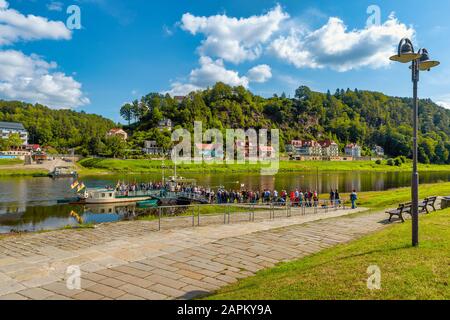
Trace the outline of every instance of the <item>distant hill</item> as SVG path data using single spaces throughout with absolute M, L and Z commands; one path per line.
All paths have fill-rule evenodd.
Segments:
M 51 146 L 61 151 L 71 148 L 75 148 L 79 151 L 87 152 L 90 141 L 104 139 L 108 131 L 115 126 L 114 122 L 98 115 L 90 114 L 68 110 L 55 110 L 39 104 L 34 105 L 16 101 L 6 101 L 0 100 L 0 121 L 21 122 L 25 127 L 29 133 L 29 144 L 40 144 L 46 146 Z
M 145 96 L 140 100 L 123 107 L 121 113 L 129 121 L 137 121 L 129 127 L 134 133 L 132 139 L 136 146 L 141 145 L 144 138 L 153 138 L 159 140 L 161 144 L 168 144 L 167 138 L 154 129 L 162 118 L 170 118 L 175 125 L 191 129 L 195 120 L 202 121 L 206 128 L 280 128 L 284 145 L 294 139 L 333 139 L 343 147 L 346 143 L 356 142 L 364 146 L 364 154 L 369 154 L 372 147 L 378 145 L 383 146 L 387 154 L 394 157 L 403 155 L 411 158 L 412 138 L 412 99 L 386 96 L 382 93 L 358 90 L 339 89 L 334 92 L 321 93 L 311 91 L 308 87 L 302 86 L 297 89 L 294 99 L 287 98 L 284 94 L 280 97 L 263 98 L 254 94 L 242 87 L 232 87 L 218 82 L 213 88 L 191 93 L 180 102 L 180 97 L 174 98 L 156 93 Z M 450 163 L 450 110 L 445 109 L 427 99 L 420 101 L 420 116 L 421 132 L 419 144 L 420 161 L 424 163 Z

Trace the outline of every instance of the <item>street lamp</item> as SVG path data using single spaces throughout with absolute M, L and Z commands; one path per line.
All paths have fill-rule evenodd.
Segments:
M 398 48 L 398 54 L 390 57 L 390 60 L 403 63 L 412 63 L 410 69 L 412 70 L 413 92 L 413 164 L 412 187 L 412 243 L 415 247 L 419 245 L 419 218 L 418 214 L 419 194 L 418 152 L 418 89 L 419 75 L 420 71 L 429 71 L 441 63 L 437 61 L 430 60 L 427 49 L 421 49 L 415 52 L 411 40 L 405 38 L 400 41 Z

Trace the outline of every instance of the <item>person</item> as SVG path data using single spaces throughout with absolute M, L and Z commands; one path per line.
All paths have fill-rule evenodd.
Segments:
M 299 195 L 298 200 L 299 198 L 298 202 L 300 207 L 303 207 L 304 194 L 301 189 Z
M 331 205 L 334 206 L 335 204 L 335 194 L 333 190 L 331 190 L 330 193 L 330 199 L 329 197 Z
M 319 203 L 319 196 L 317 191 L 314 191 L 313 195 L 314 207 L 318 207 Z
M 357 190 L 353 190 L 353 191 L 350 196 L 350 198 L 352 205 L 352 209 L 356 209 L 356 202 L 358 199 L 358 197 L 356 191 Z
M 335 202 L 337 207 L 340 207 L 341 203 L 340 199 L 340 195 L 338 189 L 336 189 L 335 194 Z

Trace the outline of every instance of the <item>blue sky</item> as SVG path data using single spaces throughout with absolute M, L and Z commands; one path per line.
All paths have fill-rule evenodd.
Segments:
M 404 65 L 389 64 L 387 59 L 403 34 L 412 35 L 417 46 L 428 48 L 433 58 L 440 60 L 443 64 L 432 72 L 422 74 L 420 85 L 420 97 L 429 97 L 450 107 L 450 42 L 446 41 L 450 33 L 450 1 L 427 2 L 414 0 L 382 1 L 309 1 L 175 0 L 158 1 L 126 0 L 0 0 L 0 99 L 17 99 L 100 114 L 120 122 L 119 109 L 122 104 L 150 92 L 168 92 L 180 94 L 189 89 L 204 88 L 217 80 L 246 86 L 255 93 L 270 97 L 273 93 L 292 95 L 298 86 L 306 85 L 315 90 L 322 91 L 348 87 L 378 91 L 397 96 L 410 96 L 412 91 L 408 67 Z M 81 30 L 68 30 L 65 24 L 68 17 L 66 10 L 69 5 L 78 5 L 81 10 Z M 381 10 L 381 26 L 366 26 L 369 5 L 377 5 Z M 411 8 L 420 8 L 419 13 Z

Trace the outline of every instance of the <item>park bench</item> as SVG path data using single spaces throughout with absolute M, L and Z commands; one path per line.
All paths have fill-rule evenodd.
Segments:
M 399 205 L 397 209 L 392 210 L 385 212 L 390 215 L 389 221 L 391 222 L 393 217 L 397 216 L 403 221 L 401 222 L 405 222 L 403 215 L 404 214 L 409 214 L 411 215 L 412 208 L 412 204 L 413 203 L 409 202 L 408 203 L 404 203 Z M 437 198 L 438 197 L 431 197 L 427 198 L 423 201 L 419 203 L 418 210 L 419 208 L 419 213 L 425 213 L 423 212 L 429 213 L 429 211 L 428 207 L 432 207 L 434 212 L 435 211 L 436 211 L 435 205 Z
M 389 222 L 391 222 L 393 217 L 396 216 L 397 216 L 402 220 L 400 221 L 405 222 L 403 215 L 405 213 L 406 213 L 410 214 L 412 205 L 411 203 L 403 203 L 405 204 L 400 204 L 397 209 L 388 211 L 386 213 L 390 215 Z
M 432 211 L 436 211 L 436 207 L 435 206 L 437 199 L 437 197 L 435 196 L 432 197 L 430 197 L 426 198 L 422 204 L 426 204 L 424 212 L 425 210 L 428 214 L 430 212 L 428 208 L 429 207 L 430 207 L 434 210 Z

